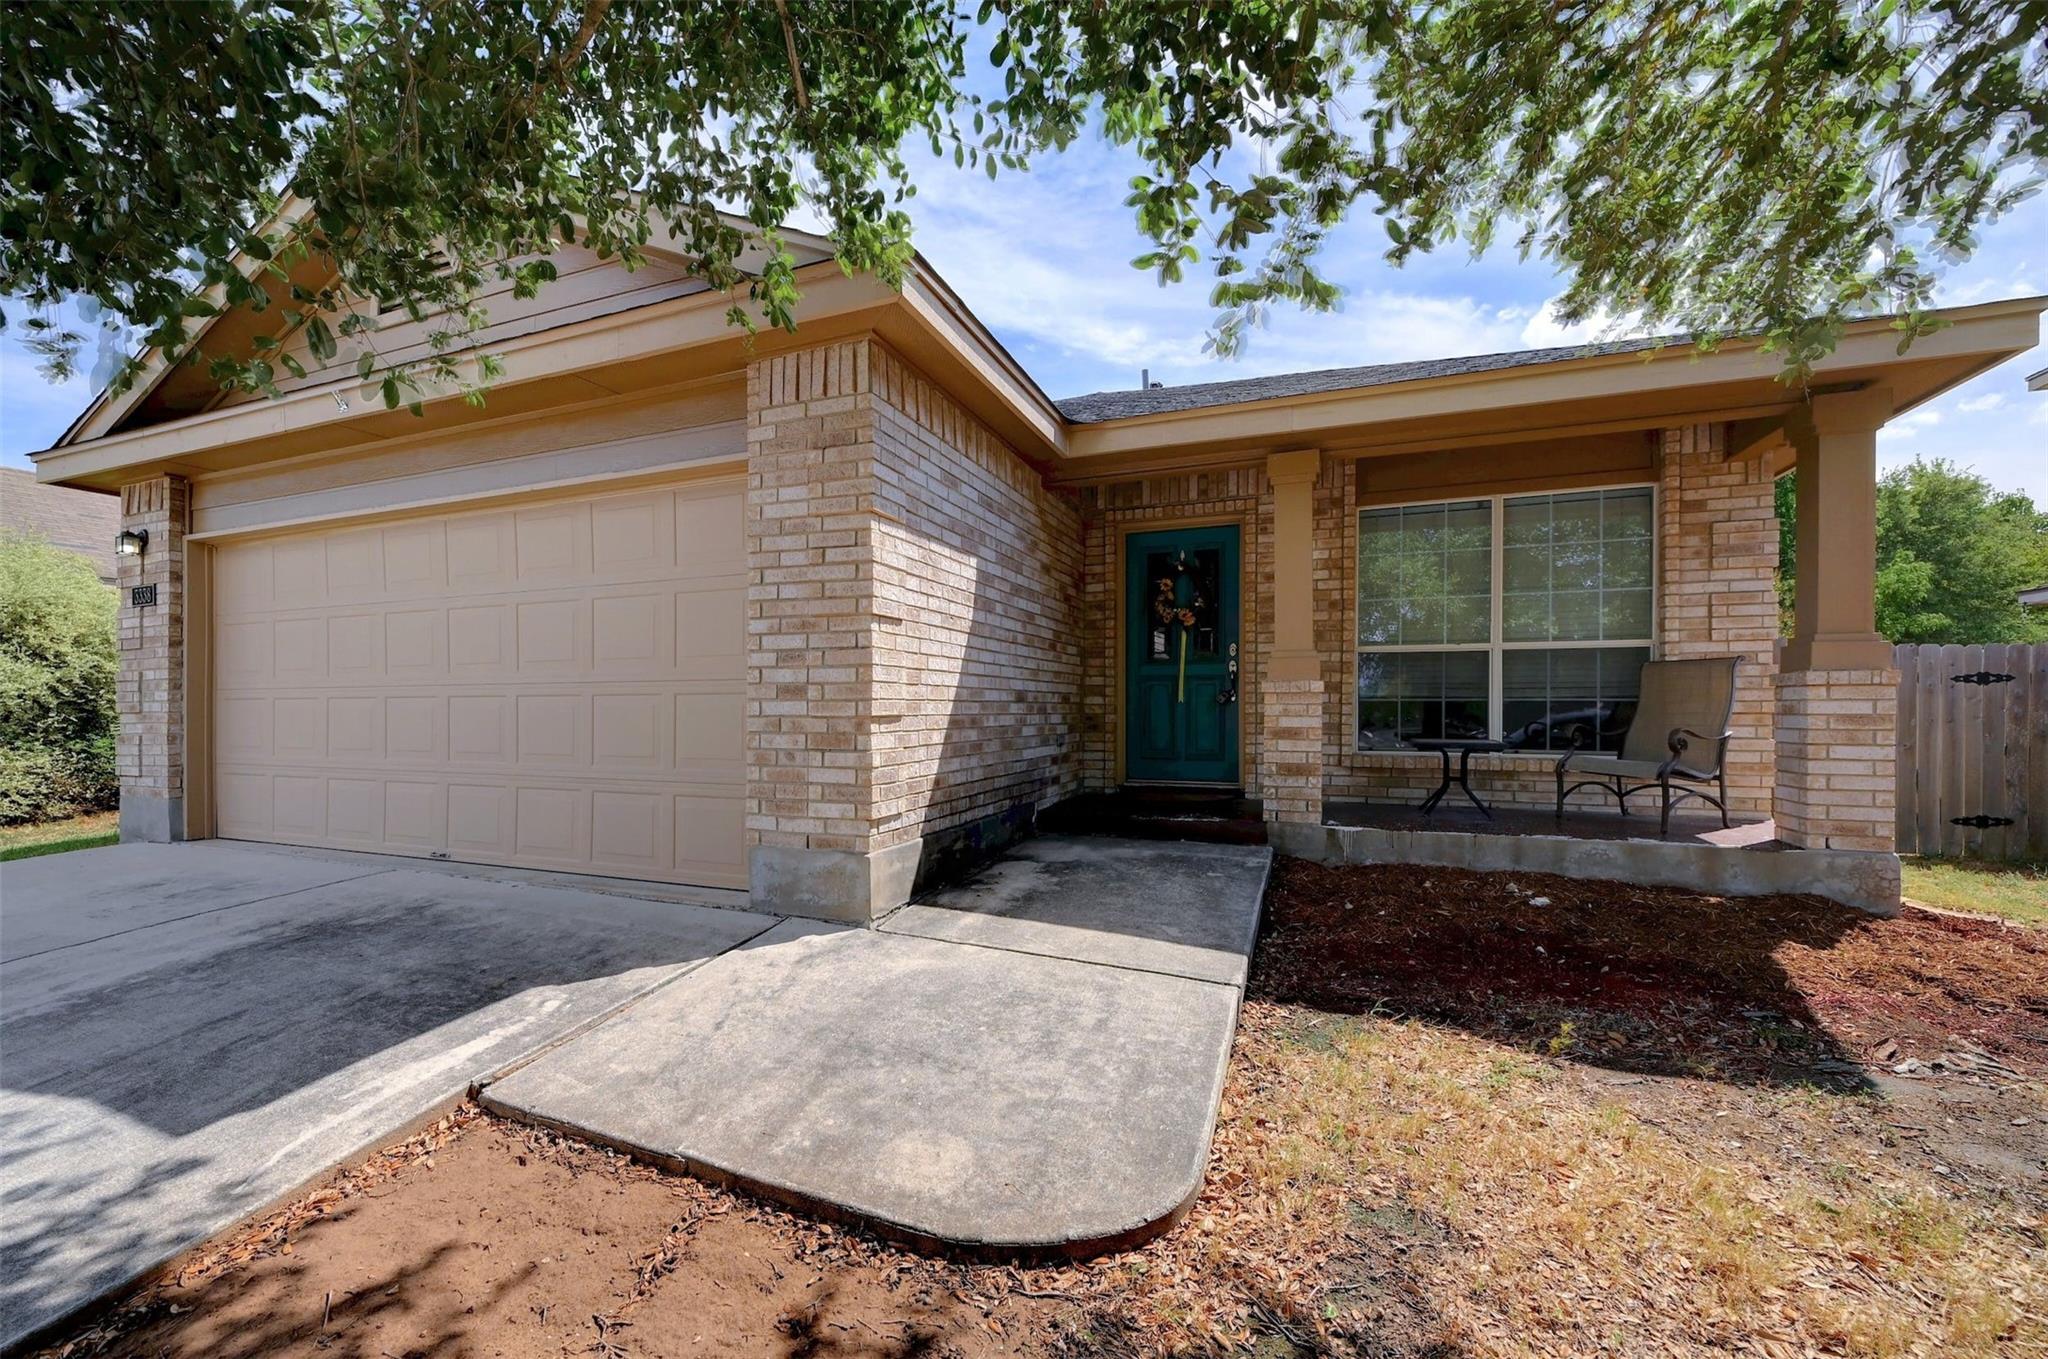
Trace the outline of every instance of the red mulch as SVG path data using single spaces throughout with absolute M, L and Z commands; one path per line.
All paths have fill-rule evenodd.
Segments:
M 1866 1064 L 1979 1048 L 2018 1070 L 2048 1071 L 2048 931 L 1914 910 L 1885 921 L 1816 897 L 1719 898 L 1688 891 L 1520 873 L 1490 873 L 1402 865 L 1329 867 L 1286 858 L 1278 861 L 1251 993 L 1267 1000 L 1352 1012 L 1376 1009 L 1455 1023 L 1496 1038 L 1553 1047 L 1629 1069 L 1809 1079 Z

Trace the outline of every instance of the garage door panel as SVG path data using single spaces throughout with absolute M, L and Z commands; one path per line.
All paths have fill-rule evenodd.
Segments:
M 355 845 L 368 847 L 381 843 L 383 824 L 381 780 L 366 778 L 336 778 L 325 779 L 327 833 L 336 840 Z
M 444 529 L 447 557 L 447 578 L 450 589 L 465 591 L 510 589 L 514 584 L 512 520 L 510 514 L 491 514 L 449 520 Z
M 326 621 L 322 616 L 278 618 L 270 627 L 267 638 L 270 656 L 266 671 L 281 682 L 322 683 L 327 679 L 328 634 Z
M 438 781 L 386 780 L 383 787 L 384 839 L 392 845 L 432 851 L 442 848 L 446 841 L 445 825 L 446 785 Z
M 370 601 L 384 595 L 382 529 L 366 528 L 333 533 L 326 538 L 326 581 L 325 602 L 345 604 Z
M 447 641 L 446 650 L 450 675 L 468 678 L 511 678 L 517 673 L 513 662 L 513 613 L 509 606 L 492 604 L 451 607 L 446 612 Z
M 523 586 L 542 585 L 582 579 L 592 574 L 590 556 L 590 515 L 587 503 L 521 510 L 515 515 L 514 526 L 516 580 Z
M 487 862 L 509 860 L 514 852 L 511 834 L 512 818 L 511 790 L 508 786 L 472 783 L 456 783 L 449 786 L 447 799 L 449 847 L 455 855 Z
M 446 539 L 443 525 L 435 520 L 386 526 L 380 533 L 384 564 L 384 582 L 387 593 L 402 598 L 432 597 L 446 590 Z
M 742 838 L 745 602 L 741 491 L 729 484 L 576 496 L 509 509 L 398 521 L 221 545 L 215 564 L 215 753 L 220 834 L 719 885 L 744 885 Z
M 278 697 L 271 700 L 272 718 L 272 754 L 277 760 L 295 763 L 326 756 L 324 700 L 310 697 Z
M 522 677 L 558 677 L 585 674 L 588 670 L 588 601 L 577 599 L 545 599 L 518 603 L 515 613 L 517 673 Z
M 274 833 L 281 835 L 323 836 L 326 829 L 326 803 L 327 779 L 317 776 L 278 775 L 270 779 L 269 796 L 271 801 L 270 826 Z
M 429 682 L 446 676 L 445 664 L 447 619 L 445 611 L 438 609 L 398 609 L 383 615 L 383 648 L 385 677 L 395 682 Z
M 675 565 L 675 495 L 670 491 L 597 503 L 592 508 L 592 565 L 598 573 L 657 571 L 664 574 Z
M 283 540 L 271 546 L 269 561 L 271 606 L 284 608 L 321 604 L 327 597 L 326 582 L 326 545 L 320 539 L 306 540 Z
M 358 612 L 329 616 L 327 620 L 328 679 L 337 683 L 385 679 L 384 653 L 385 621 L 383 613 Z
M 387 756 L 396 763 L 419 763 L 430 767 L 445 765 L 448 761 L 445 721 L 446 699 L 438 694 L 393 695 L 385 700 L 385 739 Z

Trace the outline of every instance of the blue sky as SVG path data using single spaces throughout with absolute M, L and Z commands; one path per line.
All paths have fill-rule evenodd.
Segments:
M 1323 264 L 1346 293 L 1342 311 L 1318 316 L 1281 309 L 1235 361 L 1202 353 L 1208 314 L 1204 276 L 1165 289 L 1127 263 L 1145 247 L 1121 202 L 1136 162 L 1098 138 L 1084 137 L 1064 153 L 1042 157 L 1029 174 L 1006 174 L 996 182 L 936 160 L 921 168 L 912 207 L 918 248 L 1052 396 L 1137 385 L 1141 368 L 1169 384 L 1296 370 L 1500 351 L 1595 338 L 1596 329 L 1564 330 L 1547 313 L 1562 284 L 1551 267 L 1498 250 L 1476 261 L 1455 250 L 1393 269 L 1383 262 L 1384 230 L 1364 213 L 1332 236 Z M 2048 505 L 2048 394 L 2025 392 L 2024 375 L 2048 365 L 2048 348 L 2037 348 L 1895 422 L 1880 435 L 1880 457 L 1888 467 L 1918 456 L 1948 458 Z M 2048 196 L 2038 196 L 1984 233 L 1979 254 L 1944 277 L 1942 302 L 1958 304 L 2048 292 Z M 49 386 L 12 337 L 0 337 L 0 465 L 26 465 L 26 453 L 48 446 L 90 397 L 88 381 Z

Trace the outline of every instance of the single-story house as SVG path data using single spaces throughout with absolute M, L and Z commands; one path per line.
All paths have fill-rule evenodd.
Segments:
M 1885 422 L 2039 342 L 2040 298 L 1956 308 L 1903 354 L 1885 320 L 1854 324 L 1804 388 L 1779 382 L 1779 358 L 1742 339 L 1703 356 L 1685 344 L 1613 343 L 1049 398 L 928 265 L 915 263 L 900 291 L 841 270 L 825 240 L 798 236 L 799 329 L 744 335 L 726 322 L 729 301 L 661 252 L 635 273 L 571 247 L 537 299 L 491 296 L 484 343 L 506 367 L 481 407 L 452 392 L 415 414 L 385 409 L 346 351 L 324 366 L 298 341 L 307 374 L 274 399 L 220 392 L 201 366 L 158 367 L 126 394 L 99 398 L 35 465 L 42 481 L 115 493 L 142 550 L 122 560 L 122 834 L 147 841 L 220 836 L 745 890 L 765 909 L 861 921 L 892 908 L 957 854 L 986 848 L 1076 795 L 1147 783 L 1243 790 L 1282 847 L 1313 847 L 1330 800 L 1413 798 L 1436 782 L 1436 758 L 1402 747 L 1414 735 L 1563 729 L 1563 714 L 1625 708 L 1646 657 L 1741 656 L 1727 770 L 1736 812 L 1772 818 L 1782 848 L 1888 855 L 1893 843 L 1891 649 L 1873 629 L 1874 435 Z M 1772 478 L 1796 464 L 1801 479 L 1797 627 L 1780 646 Z M 1539 748 L 1485 766 L 1491 798 L 1548 807 L 1555 755 Z M 424 354 L 427 328 L 397 313 L 377 335 L 383 363 Z M 233 312 L 211 322 L 205 352 L 245 346 L 260 320 Z
M 101 581 L 112 586 L 118 576 L 114 542 L 121 528 L 119 502 L 113 497 L 40 483 L 32 471 L 19 468 L 0 468 L 0 530 L 34 538 L 89 559 Z

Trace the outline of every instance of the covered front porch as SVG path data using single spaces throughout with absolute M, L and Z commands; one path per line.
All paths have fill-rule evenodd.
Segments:
M 1392 533 L 1405 589 L 1415 555 L 1404 537 L 1418 496 L 1387 483 L 1369 459 L 1350 470 L 1340 537 L 1288 529 L 1318 523 L 1322 459 L 1276 455 L 1270 465 L 1274 626 L 1261 684 L 1261 763 L 1257 788 L 1272 841 L 1283 850 L 1328 862 L 1418 862 L 1481 869 L 1514 868 L 1741 894 L 1809 891 L 1886 914 L 1897 907 L 1898 867 L 1892 845 L 1896 676 L 1875 626 L 1875 432 L 1898 408 L 1896 394 L 1879 383 L 1820 395 L 1768 416 L 1665 428 L 1655 455 L 1652 490 L 1631 492 L 1620 540 L 1611 525 L 1566 543 L 1562 507 L 1555 546 L 1517 547 L 1518 515 L 1549 511 L 1541 496 L 1503 490 L 1487 530 L 1487 501 L 1432 492 L 1424 502 L 1443 501 L 1448 580 L 1467 546 L 1452 521 L 1461 511 L 1473 520 L 1474 560 L 1493 551 L 1490 630 L 1479 615 L 1474 642 L 1460 650 L 1453 620 L 1433 650 L 1408 645 L 1408 623 L 1429 595 L 1374 599 L 1375 556 Z M 1635 671 L 1647 658 L 1727 661 L 1736 688 L 1724 722 L 1698 739 L 1724 742 L 1730 824 L 1693 801 L 1676 812 L 1669 834 L 1660 834 L 1655 795 L 1640 798 L 1634 816 L 1621 816 L 1612 801 L 1581 793 L 1558 815 L 1554 777 L 1557 733 L 1568 716 L 1615 749 L 1636 705 Z M 1438 758 L 1407 746 L 1411 739 L 1492 736 L 1496 752 L 1474 766 L 1474 786 L 1493 812 L 1490 818 L 1452 789 L 1432 816 L 1418 809 L 1439 780 Z M 1795 468 L 1800 490 L 1792 635 L 1781 640 L 1773 588 L 1778 526 L 1770 504 L 1775 476 Z M 1567 553 L 1603 601 L 1641 586 L 1642 614 L 1627 614 L 1632 650 L 1600 639 L 1614 635 L 1612 609 L 1597 615 L 1596 631 L 1563 632 Z M 1424 692 L 1425 703 L 1378 687 L 1394 662 L 1442 659 L 1442 688 Z M 1519 651 L 1513 611 L 1529 599 L 1554 611 L 1528 636 L 1592 638 Z M 1331 655 L 1335 630 L 1292 601 L 1342 585 L 1340 653 Z M 1550 576 L 1550 596 L 1515 596 L 1516 555 L 1534 552 Z M 1614 519 L 1616 492 L 1574 492 L 1549 498 L 1574 513 Z M 1549 707 L 1529 719 L 1528 660 L 1540 654 L 1550 665 Z M 1566 689 L 1557 679 L 1567 661 L 1599 686 Z M 1468 657 L 1469 691 L 1454 678 Z

